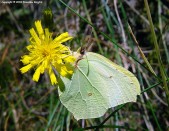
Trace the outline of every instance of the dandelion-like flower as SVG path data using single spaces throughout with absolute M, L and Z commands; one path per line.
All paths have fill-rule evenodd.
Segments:
M 70 50 L 67 46 L 60 44 L 73 38 L 67 33 L 69 32 L 63 33 L 54 39 L 52 39 L 52 33 L 50 33 L 48 28 L 47 28 L 43 30 L 41 23 L 41 21 L 37 20 L 39 21 L 35 21 L 36 32 L 32 27 L 29 31 L 31 35 L 30 40 L 30 45 L 27 46 L 27 51 L 28 49 L 29 53 L 30 54 L 22 56 L 21 60 L 22 62 L 25 66 L 20 69 L 22 73 L 24 73 L 28 71 L 32 68 L 36 69 L 35 70 L 35 72 L 33 76 L 33 80 L 37 82 L 39 79 L 41 73 L 42 75 L 45 71 L 49 74 L 52 85 L 56 84 L 57 83 L 57 79 L 56 77 L 53 69 L 55 69 L 60 75 L 65 77 L 68 75 L 73 73 L 73 70 L 72 65 L 75 61 L 75 58 L 72 54 Z

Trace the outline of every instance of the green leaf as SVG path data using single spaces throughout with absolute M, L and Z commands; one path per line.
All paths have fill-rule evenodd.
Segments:
M 140 86 L 138 81 L 136 77 L 130 72 L 124 68 L 118 65 L 117 65 L 106 58 L 98 54 L 90 52 L 89 52 L 84 55 L 82 60 L 78 61 L 78 63 L 74 73 L 71 79 L 72 80 L 70 80 L 66 78 L 62 78 L 63 81 L 65 86 L 65 89 L 62 93 L 59 89 L 59 93 L 60 99 L 62 103 L 74 116 L 77 120 L 82 119 L 95 118 L 103 116 L 107 109 L 124 103 L 131 102 L 136 102 L 137 95 L 141 94 L 140 93 Z

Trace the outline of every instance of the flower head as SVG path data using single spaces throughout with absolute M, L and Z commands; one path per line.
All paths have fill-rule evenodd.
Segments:
M 47 28 L 43 30 L 41 23 L 41 21 L 37 20 L 39 21 L 35 21 L 36 32 L 34 28 L 31 28 L 29 31 L 31 35 L 30 40 L 30 45 L 27 46 L 27 51 L 28 49 L 29 53 L 30 54 L 22 56 L 21 60 L 22 62 L 25 66 L 20 69 L 22 73 L 24 73 L 28 71 L 32 68 L 36 69 L 35 70 L 35 74 L 34 72 L 33 79 L 34 81 L 38 81 L 40 76 L 40 74 L 42 74 L 46 71 L 47 71 L 50 77 L 52 85 L 57 83 L 57 79 L 56 77 L 53 69 L 55 69 L 59 75 L 66 76 L 73 73 L 73 70 L 71 65 L 75 62 L 75 57 L 73 56 L 72 55 L 70 50 L 67 46 L 60 44 L 73 38 L 67 33 L 69 32 L 63 33 L 54 39 L 52 39 L 52 33 L 50 33 L 48 28 Z

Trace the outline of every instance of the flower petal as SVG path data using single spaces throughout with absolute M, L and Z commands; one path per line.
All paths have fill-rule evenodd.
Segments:
M 51 67 L 49 69 L 49 74 L 51 82 L 52 85 L 57 84 L 57 80 L 55 75 Z
M 40 73 L 41 69 L 41 66 L 39 66 L 36 70 L 33 76 L 33 81 L 36 81 L 36 83 L 39 79 L 40 75 L 41 71 Z
M 61 43 L 73 38 L 74 37 L 69 36 L 68 32 L 64 32 L 66 33 L 63 33 L 57 37 L 52 41 L 53 45 L 55 43 Z
M 38 44 L 38 46 L 41 42 L 37 34 L 33 28 L 29 30 L 30 33 L 33 39 L 35 40 L 36 44 Z
M 43 29 L 41 23 L 40 19 L 39 21 L 38 19 L 36 22 L 35 20 L 35 24 L 38 34 L 40 35 L 44 35 Z
M 76 59 L 74 56 L 70 56 L 70 55 L 66 57 L 65 56 L 64 61 L 67 63 L 73 63 L 77 60 Z
M 68 73 L 66 67 L 67 66 L 62 66 L 60 72 L 60 73 L 62 76 L 66 76 Z
M 20 62 L 21 60 L 24 65 L 25 65 L 30 63 L 31 57 L 29 55 L 25 55 L 21 58 Z
M 31 66 L 33 65 L 29 64 L 25 66 L 20 69 L 22 73 L 24 73 L 28 71 L 33 67 Z
M 48 42 L 48 45 L 52 39 L 51 40 L 52 33 L 50 33 L 48 28 L 46 28 L 45 31 L 45 41 Z
M 58 42 L 61 43 L 62 43 L 67 41 L 73 38 L 74 37 L 69 37 L 71 36 L 68 37 L 63 39 Z

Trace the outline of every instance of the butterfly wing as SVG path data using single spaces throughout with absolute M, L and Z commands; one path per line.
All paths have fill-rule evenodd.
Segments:
M 65 85 L 65 91 L 63 92 L 59 91 L 60 99 L 62 103 L 69 111 L 73 113 L 74 117 L 78 120 L 81 119 L 96 118 L 104 115 L 108 108 L 114 107 L 121 104 L 129 102 L 135 102 L 137 97 L 140 93 L 140 88 L 139 83 L 136 77 L 130 72 L 122 67 L 119 66 L 112 62 L 106 58 L 98 54 L 90 52 L 88 52 L 84 58 L 78 62 L 77 68 L 74 73 L 71 80 L 70 80 L 66 78 L 62 78 L 63 81 Z

